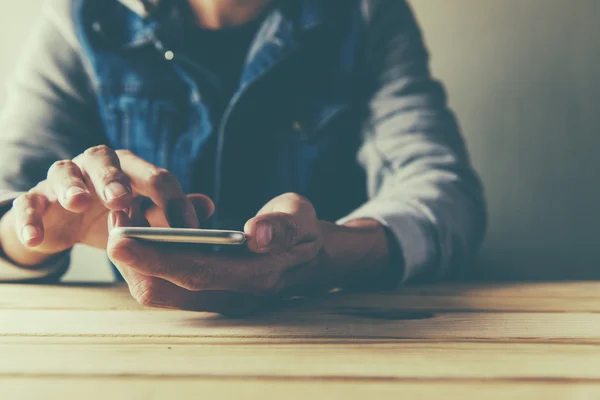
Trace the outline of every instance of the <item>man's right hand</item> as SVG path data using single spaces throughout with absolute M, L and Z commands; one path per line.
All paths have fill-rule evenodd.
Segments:
M 7 257 L 22 265 L 36 265 L 80 243 L 104 249 L 108 238 L 107 219 L 110 211 L 127 210 L 133 216 L 140 217 L 139 207 L 142 197 L 149 198 L 155 206 L 147 214 L 156 221 L 143 221 L 142 224 L 195 228 L 199 226 L 198 215 L 190 197 L 185 195 L 178 180 L 168 171 L 155 166 L 127 151 L 115 151 L 105 146 L 98 146 L 89 149 L 72 160 L 57 161 L 49 170 L 47 178 L 27 193 L 16 199 L 11 210 L 5 214 L 0 223 L 0 243 Z M 205 216 L 212 213 L 212 202 L 204 196 L 195 196 L 195 202 Z

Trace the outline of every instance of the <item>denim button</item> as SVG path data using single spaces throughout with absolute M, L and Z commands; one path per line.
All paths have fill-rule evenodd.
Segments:
M 169 50 L 164 53 L 164 58 L 168 61 L 169 61 L 173 60 L 175 55 L 174 54 L 172 51 Z

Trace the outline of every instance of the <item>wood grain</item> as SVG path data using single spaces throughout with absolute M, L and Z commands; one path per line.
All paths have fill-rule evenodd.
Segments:
M 598 339 L 600 335 L 600 314 L 564 313 L 440 313 L 428 315 L 404 313 L 390 315 L 386 313 L 386 318 L 358 316 L 344 313 L 273 313 L 248 319 L 229 319 L 210 314 L 172 311 L 128 311 L 42 310 L 0 310 L 0 336 L 21 335 L 50 336 L 106 336 L 224 337 L 323 338 L 339 337 L 344 338 L 448 339 L 486 339 L 490 340 L 525 339 L 562 339 L 583 340 Z
M 281 343 L 268 340 L 263 342 L 211 341 L 199 344 L 197 340 L 164 341 L 158 345 L 153 338 L 136 339 L 104 338 L 98 340 L 87 338 L 13 338 L 8 341 L 0 340 L 0 375 L 86 377 L 112 376 L 185 377 L 219 377 L 223 378 L 244 377 L 249 379 L 290 378 L 406 380 L 411 379 L 490 379 L 513 380 L 594 380 L 600 383 L 600 368 L 589 368 L 600 365 L 600 346 L 551 344 L 475 343 L 369 342 L 365 341 L 357 342 L 347 341 L 312 343 Z
M 131 296 L 125 285 L 97 284 L 32 285 L 19 284 L 0 284 L 0 309 L 33 309 L 44 310 L 48 309 L 67 310 L 110 310 L 114 309 L 135 310 L 145 310 Z
M 308 380 L 304 381 L 266 380 L 177 379 L 169 378 L 158 379 L 128 378 L 104 378 L 68 379 L 57 377 L 38 378 L 34 377 L 0 378 L 0 391 L 10 399 L 45 400 L 83 399 L 90 400 L 158 400 L 174 398 L 179 399 L 244 399 L 253 400 L 278 399 L 295 400 L 318 399 L 326 398 L 331 400 L 398 399 L 433 399 L 460 400 L 471 399 L 502 400 L 510 399 L 521 400 L 541 399 L 548 400 L 586 400 L 600 398 L 600 385 L 586 382 L 520 382 L 458 381 L 418 380 L 414 382 L 358 382 L 349 380 L 331 381 Z
M 346 293 L 329 295 L 315 300 L 304 299 L 286 302 L 285 308 L 291 310 L 300 308 L 306 311 L 332 309 L 339 307 L 352 307 L 400 310 L 469 311 L 540 312 L 600 312 L 600 284 L 593 282 L 568 282 L 563 284 L 553 283 L 537 283 L 525 284 L 507 283 L 449 284 L 425 286 L 408 286 L 394 293 L 354 294 Z M 111 310 L 145 310 L 130 295 L 126 287 L 122 285 L 96 285 L 84 284 L 78 285 L 72 283 L 68 285 L 0 285 L 0 309 Z
M 289 398 L 326 397 L 334 399 L 395 398 L 501 399 L 512 398 L 577 399 L 600 398 L 600 283 L 569 283 L 561 284 L 455 284 L 409 287 L 394 293 L 364 294 L 334 294 L 318 299 L 291 300 L 274 312 L 243 319 L 230 319 L 213 314 L 144 309 L 133 300 L 124 286 L 71 285 L 67 286 L 0 285 L 0 391 L 2 399 L 153 399 L 176 396 L 181 399 L 206 397 L 229 398 Z

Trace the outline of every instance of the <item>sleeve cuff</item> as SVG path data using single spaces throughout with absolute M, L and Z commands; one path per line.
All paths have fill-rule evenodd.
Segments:
M 404 283 L 414 278 L 433 273 L 436 264 L 437 252 L 435 241 L 435 237 L 430 220 L 424 215 L 408 205 L 400 204 L 396 201 L 376 201 L 372 200 L 337 222 L 340 225 L 352 220 L 368 218 L 378 221 L 393 234 L 398 243 L 403 263 L 401 278 L 399 284 Z
M 38 281 L 60 277 L 67 269 L 70 263 L 70 250 L 53 258 L 49 261 L 36 267 L 26 267 L 20 266 L 8 260 L 5 255 L 0 252 L 0 282 L 25 282 Z M 0 217 L 9 210 L 13 201 L 22 193 L 16 192 L 4 191 L 0 190 Z
M 70 252 L 66 252 L 39 266 L 35 267 L 23 267 L 9 261 L 8 261 L 3 254 L 0 259 L 0 282 L 31 282 L 48 280 L 56 278 L 57 280 L 67 270 L 70 263 Z

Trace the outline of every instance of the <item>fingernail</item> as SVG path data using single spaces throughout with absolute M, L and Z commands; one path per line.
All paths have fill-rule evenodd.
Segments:
M 119 198 L 124 196 L 128 194 L 129 190 L 122 184 L 118 182 L 112 182 L 107 185 L 104 190 L 104 195 L 106 200 L 111 200 Z
M 257 224 L 256 235 L 256 241 L 258 249 L 263 249 L 267 248 L 270 244 L 272 240 L 272 236 L 273 234 L 271 225 L 265 222 L 260 222 Z
M 22 230 L 21 235 L 24 241 L 29 241 L 39 236 L 40 232 L 39 231 L 35 226 L 31 225 L 25 225 Z
M 75 186 L 72 186 L 68 188 L 65 194 L 65 196 L 67 199 L 75 196 L 82 193 L 85 193 L 85 190 L 79 187 Z

